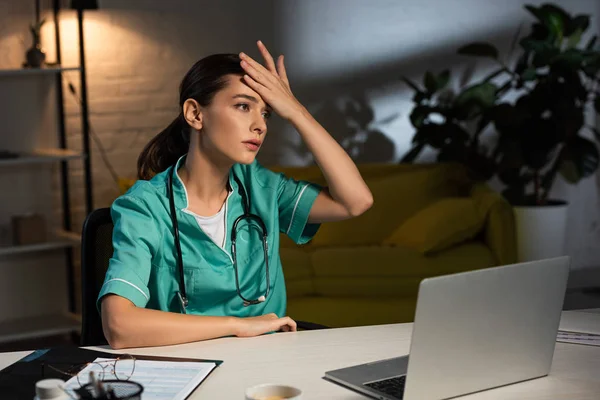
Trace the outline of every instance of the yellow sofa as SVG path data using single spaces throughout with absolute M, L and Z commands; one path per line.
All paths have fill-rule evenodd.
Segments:
M 413 321 L 419 282 L 424 278 L 512 263 L 516 261 L 515 229 L 512 208 L 502 197 L 482 183 L 470 182 L 462 166 L 454 164 L 363 164 L 358 166 L 374 197 L 374 206 L 360 217 L 350 220 L 323 224 L 314 239 L 307 245 L 297 246 L 283 234 L 281 238 L 281 255 L 288 293 L 288 313 L 291 317 L 337 327 Z M 308 180 L 324 185 L 325 181 L 317 166 L 304 167 L 271 167 L 276 171 L 298 179 Z

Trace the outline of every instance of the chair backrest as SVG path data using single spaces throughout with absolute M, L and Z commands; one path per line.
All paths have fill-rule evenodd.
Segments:
M 102 328 L 101 318 L 96 306 L 96 301 L 104 280 L 113 251 L 112 240 L 113 224 L 109 207 L 95 210 L 89 214 L 83 225 L 81 254 L 82 258 L 81 268 L 82 306 L 82 322 L 81 345 L 86 346 L 107 344 Z

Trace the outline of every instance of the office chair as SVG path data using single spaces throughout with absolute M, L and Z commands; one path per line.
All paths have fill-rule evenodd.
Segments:
M 82 258 L 81 272 L 82 282 L 82 319 L 81 346 L 103 345 L 107 343 L 103 333 L 100 314 L 96 308 L 96 301 L 104 282 L 105 274 L 108 268 L 110 259 L 113 253 L 112 238 L 113 224 L 109 208 L 101 208 L 95 210 L 88 215 L 83 225 L 81 254 Z M 314 323 L 302 321 L 296 321 L 299 330 L 308 330 L 325 329 L 329 327 Z

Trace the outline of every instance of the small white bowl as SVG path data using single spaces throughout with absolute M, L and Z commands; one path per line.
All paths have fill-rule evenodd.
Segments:
M 290 386 L 274 384 L 262 384 L 250 388 L 246 390 L 245 399 L 248 400 L 283 400 L 281 399 L 290 400 L 300 400 L 302 392 L 300 389 Z

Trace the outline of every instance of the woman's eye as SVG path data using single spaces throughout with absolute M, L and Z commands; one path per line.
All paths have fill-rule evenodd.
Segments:
M 235 106 L 244 111 L 248 111 L 249 109 L 249 105 L 245 103 L 240 103 Z
M 268 112 L 263 112 L 263 118 L 267 119 L 271 118 L 271 112 L 266 111 Z

